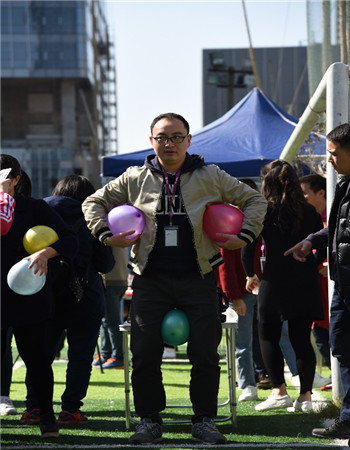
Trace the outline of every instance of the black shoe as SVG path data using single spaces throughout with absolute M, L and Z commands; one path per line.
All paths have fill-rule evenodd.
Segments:
M 270 389 L 272 388 L 272 384 L 268 374 L 264 373 L 259 373 L 258 378 L 258 382 L 256 383 L 256 387 L 259 389 Z
M 136 427 L 136 433 L 129 438 L 129 444 L 133 445 L 148 444 L 158 442 L 162 440 L 162 426 L 158 423 L 153 423 L 150 418 L 143 418 L 140 422 Z
M 332 438 L 339 439 L 350 438 L 350 421 L 339 419 L 341 418 L 336 418 L 333 424 L 326 428 L 316 428 L 312 430 L 312 435 L 317 437 L 326 438 Z
M 42 438 L 57 437 L 59 436 L 58 425 L 56 421 L 55 417 L 53 413 L 48 413 L 46 414 L 40 415 L 40 426 L 41 436 Z
M 192 434 L 193 440 L 198 441 L 209 444 L 226 444 L 227 442 L 226 438 L 220 433 L 216 427 L 214 420 L 208 417 L 204 417 L 202 421 L 192 425 Z

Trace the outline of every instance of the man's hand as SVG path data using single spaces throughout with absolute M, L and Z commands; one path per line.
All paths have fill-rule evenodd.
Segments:
M 8 177 L 7 179 L 1 180 L 0 181 L 0 192 L 8 193 L 9 187 L 11 181 Z
M 142 234 L 138 234 L 135 238 L 129 239 L 126 237 L 129 236 L 135 233 L 135 230 L 130 230 L 128 231 L 123 233 L 119 233 L 107 238 L 107 245 L 109 246 L 122 247 L 128 247 L 134 245 L 141 235 Z
M 246 304 L 243 300 L 244 299 L 233 299 L 233 308 L 236 313 L 241 316 L 245 316 L 246 312 L 247 309 Z
M 255 274 L 251 277 L 247 276 L 246 279 L 246 290 L 251 293 L 252 293 L 254 289 L 258 289 L 260 285 L 260 281 L 257 275 Z
M 238 237 L 237 235 L 226 234 L 222 233 L 216 233 L 217 236 L 220 237 L 227 239 L 225 242 L 221 242 L 217 244 L 221 247 L 221 248 L 229 250 L 233 250 L 238 249 L 243 247 L 248 244 L 247 243 L 239 238 Z
M 298 261 L 301 262 L 305 262 L 306 260 L 306 256 L 310 253 L 312 249 L 312 245 L 310 241 L 307 240 L 303 240 L 297 244 L 293 247 L 284 252 L 284 256 L 289 256 L 287 255 L 293 254 L 293 258 Z

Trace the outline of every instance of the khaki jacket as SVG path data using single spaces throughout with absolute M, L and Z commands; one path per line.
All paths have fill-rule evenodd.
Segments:
M 205 234 L 202 225 L 202 220 L 206 205 L 215 202 L 226 202 L 231 203 L 239 207 L 245 215 L 240 237 L 249 243 L 260 234 L 266 211 L 267 203 L 262 195 L 245 184 L 240 182 L 215 165 L 205 165 L 198 155 L 187 155 L 187 160 L 196 164 L 191 164 L 191 169 L 181 174 L 180 185 L 184 206 L 193 231 L 194 243 L 199 268 L 203 276 L 211 271 L 222 262 L 220 247 Z M 131 251 L 131 266 L 133 271 L 138 274 L 142 274 L 154 245 L 156 233 L 156 210 L 162 192 L 163 180 L 163 173 L 147 162 L 146 165 L 130 167 L 120 176 L 103 187 L 87 198 L 83 204 L 83 210 L 87 224 L 93 234 L 101 240 L 107 235 L 111 235 L 106 220 L 107 213 L 114 207 L 124 204 L 130 204 L 142 210 L 146 219 L 146 226 L 139 240 L 133 247 Z

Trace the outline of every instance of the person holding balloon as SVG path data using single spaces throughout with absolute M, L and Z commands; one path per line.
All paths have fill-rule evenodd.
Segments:
M 45 334 L 47 322 L 54 312 L 54 304 L 51 289 L 50 276 L 46 277 L 49 259 L 60 254 L 68 258 L 73 257 L 77 250 L 77 241 L 73 231 L 63 221 L 43 200 L 36 199 L 18 194 L 16 189 L 21 176 L 21 167 L 17 159 L 10 155 L 0 154 L 0 169 L 11 169 L 8 176 L 10 180 L 8 193 L 13 196 L 16 202 L 14 220 L 10 230 L 5 236 L 1 236 L 1 287 L 2 291 L 1 314 L 2 359 L 6 351 L 7 345 L 6 337 L 8 328 L 12 326 L 18 351 L 26 366 L 40 403 L 40 429 L 43 437 L 58 437 L 58 428 L 54 414 L 52 403 L 53 387 L 53 375 L 50 361 L 46 354 L 45 341 Z M 51 236 L 55 235 L 60 238 L 55 242 L 42 240 L 40 250 L 31 251 L 27 246 L 28 252 L 24 246 L 23 239 L 27 232 L 38 225 L 47 227 L 52 230 Z
M 12 351 L 12 328 L 8 328 L 7 339 L 7 348 L 1 360 L 1 384 L 0 407 L 0 416 L 5 415 L 17 414 L 17 410 L 14 406 L 10 398 L 10 390 L 12 379 L 13 362 Z M 5 204 L 8 200 L 10 206 L 8 210 L 6 205 L 1 204 L 1 230 L 2 234 L 7 234 L 14 220 L 14 212 L 15 202 L 14 198 L 7 193 L 11 180 L 7 178 L 0 182 L 0 197 L 2 190 L 5 202 Z M 30 197 L 31 195 L 31 181 L 29 177 L 23 169 L 21 169 L 21 177 L 16 186 L 17 194 Z M 7 176 L 11 170 L 11 168 L 0 170 L 0 176 Z M 6 223 L 5 225 L 3 222 L 3 218 Z
M 214 165 L 206 165 L 201 156 L 188 153 L 192 138 L 187 120 L 176 112 L 158 115 L 151 123 L 149 138 L 155 154 L 148 155 L 142 167 L 130 167 L 120 176 L 86 199 L 82 206 L 88 226 L 94 235 L 106 245 L 123 247 L 132 246 L 129 266 L 134 273 L 131 307 L 131 346 L 133 366 L 132 381 L 135 409 L 141 420 L 128 442 L 133 445 L 154 443 L 162 439 L 162 419 L 160 413 L 166 406 L 166 397 L 162 381 L 161 367 L 164 344 L 162 337 L 162 321 L 173 308 L 181 311 L 187 316 L 189 327 L 187 351 L 191 366 L 190 396 L 193 408 L 192 427 L 192 439 L 203 443 L 224 444 L 226 439 L 215 426 L 214 420 L 217 414 L 217 400 L 220 376 L 219 357 L 217 349 L 221 339 L 221 324 L 216 285 L 215 268 L 222 263 L 220 248 L 240 248 L 250 242 L 260 233 L 266 210 L 266 201 L 262 195 Z M 240 208 L 240 225 L 235 231 L 214 233 L 213 240 L 203 228 L 203 218 L 206 208 L 214 204 L 217 218 L 216 225 L 220 223 L 220 207 L 225 218 L 230 216 L 221 207 L 223 203 L 231 203 Z M 111 210 L 123 211 L 131 206 L 137 209 L 132 220 L 126 221 L 126 228 L 119 227 Z M 139 228 L 139 214 L 143 219 L 145 228 Z
M 83 424 L 89 419 L 80 411 L 88 389 L 91 374 L 93 357 L 98 338 L 101 321 L 105 311 L 105 290 L 100 273 L 107 273 L 112 270 L 115 262 L 111 248 L 105 247 L 91 234 L 86 225 L 81 208 L 81 204 L 87 196 L 95 192 L 94 186 L 86 177 L 72 173 L 62 178 L 54 188 L 51 196 L 44 198 L 44 201 L 56 211 L 64 221 L 74 229 L 78 238 L 79 250 L 72 262 L 78 275 L 82 277 L 86 277 L 87 283 L 80 301 L 72 300 L 65 286 L 61 287 L 65 280 L 60 280 L 59 287 L 55 282 L 55 313 L 46 334 L 47 347 L 52 363 L 54 359 L 62 332 L 66 329 L 68 345 L 68 362 L 66 374 L 66 386 L 61 398 L 62 409 L 58 416 L 59 427 Z M 26 378 L 27 390 L 26 404 L 28 414 L 24 415 L 22 421 L 30 424 L 37 414 L 40 406 L 31 381 Z M 54 264 L 49 270 L 55 270 Z

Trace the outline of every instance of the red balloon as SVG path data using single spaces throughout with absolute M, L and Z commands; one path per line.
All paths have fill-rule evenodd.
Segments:
M 110 229 L 113 234 L 117 234 L 132 230 L 136 232 L 129 236 L 126 236 L 127 239 L 131 239 L 142 233 L 145 225 L 145 218 L 143 212 L 137 208 L 133 206 L 129 205 L 122 205 L 112 209 L 107 216 L 107 223 Z
M 216 236 L 216 233 L 237 234 L 240 232 L 244 217 L 244 214 L 236 207 L 230 204 L 224 203 L 214 203 L 216 204 L 211 204 L 206 207 L 203 217 L 203 228 L 207 235 L 213 240 L 217 242 L 226 242 L 227 239 Z

